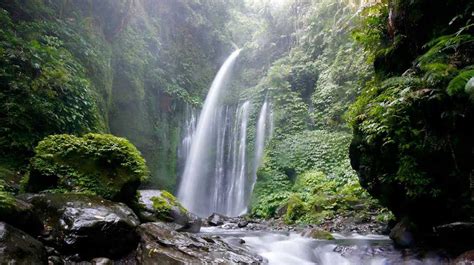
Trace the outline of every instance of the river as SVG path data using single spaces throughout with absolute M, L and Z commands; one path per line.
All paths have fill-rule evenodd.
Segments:
M 377 265 L 402 264 L 407 265 L 430 264 L 449 264 L 449 260 L 443 255 L 437 252 L 406 250 L 400 250 L 394 247 L 393 243 L 387 236 L 379 235 L 361 235 L 355 234 L 349 235 L 333 234 L 335 240 L 317 240 L 310 238 L 304 237 L 295 232 L 284 232 L 254 231 L 218 228 L 214 227 L 203 227 L 200 233 L 219 235 L 228 243 L 237 247 L 243 247 L 262 256 L 269 264 L 280 265 L 304 265 L 308 264 L 329 265 Z

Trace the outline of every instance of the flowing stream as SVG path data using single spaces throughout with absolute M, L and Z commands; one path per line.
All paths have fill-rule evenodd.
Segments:
M 223 237 L 226 242 L 237 247 L 243 247 L 258 254 L 264 258 L 269 265 L 291 265 L 295 264 L 302 265 L 310 264 L 323 265 L 396 265 L 400 264 L 409 265 L 422 265 L 449 264 L 447 258 L 435 252 L 426 252 L 422 253 L 414 251 L 405 250 L 399 250 L 394 247 L 392 242 L 387 236 L 377 235 L 361 235 L 355 234 L 349 235 L 333 234 L 336 240 L 317 240 L 310 238 L 304 237 L 294 232 L 271 232 L 240 230 L 233 230 L 211 227 L 201 228 L 202 233 L 217 235 Z

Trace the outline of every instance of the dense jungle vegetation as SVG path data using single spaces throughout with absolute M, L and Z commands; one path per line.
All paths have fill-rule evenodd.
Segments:
M 0 220 L 22 230 L 69 257 L 75 254 L 74 250 L 93 243 L 78 240 L 67 246 L 61 224 L 53 218 L 66 209 L 61 203 L 97 205 L 98 209 L 113 209 L 133 219 L 110 233 L 137 227 L 141 223 L 162 220 L 187 223 L 190 213 L 174 198 L 182 169 L 179 151 L 190 109 L 200 111 L 214 76 L 228 55 L 237 47 L 242 48 L 225 99 L 226 103 L 235 106 L 249 99 L 254 105 L 250 114 L 247 156 L 253 157 L 259 111 L 265 99 L 270 103 L 273 131 L 266 143 L 262 162 L 256 173 L 247 219 L 275 219 L 287 225 L 332 225 L 341 218 L 350 223 L 371 222 L 386 225 L 392 239 L 402 248 L 425 242 L 437 245 L 451 244 L 459 252 L 474 248 L 474 201 L 474 2 L 467 0 L 101 0 L 76 1 L 60 0 L 8 0 L 0 3 Z M 115 259 L 133 248 L 115 250 L 98 239 L 96 252 L 83 252 L 77 261 L 103 256 Z M 160 197 L 154 197 L 146 210 L 137 193 L 138 188 L 163 190 Z M 463 224 L 446 235 L 436 228 L 451 223 Z M 131 232 L 120 240 L 133 242 L 145 239 Z M 43 262 L 49 253 L 38 258 Z

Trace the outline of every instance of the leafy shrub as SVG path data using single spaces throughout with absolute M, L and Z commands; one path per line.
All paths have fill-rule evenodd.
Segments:
M 29 177 L 26 183 L 26 190 L 33 192 L 45 191 L 56 192 L 78 192 L 95 194 L 111 200 L 129 202 L 135 200 L 136 191 L 141 182 L 148 178 L 149 172 L 144 160 L 137 149 L 126 139 L 104 134 L 87 134 L 82 137 L 78 137 L 71 135 L 55 135 L 49 136 L 42 140 L 35 149 L 35 155 L 31 160 Z
M 61 133 L 83 133 L 100 129 L 94 95 L 85 76 L 83 68 L 65 48 L 61 40 L 46 32 L 47 22 L 13 24 L 6 10 L 0 9 L 0 19 L 2 26 L 0 33 L 0 120 L 2 126 L 0 133 L 0 149 L 4 155 L 28 157 L 39 140 L 50 134 Z
M 294 194 L 289 197 L 289 198 L 286 204 L 287 206 L 286 215 L 285 213 L 284 219 L 285 223 L 290 224 L 292 224 L 302 217 L 307 212 L 306 207 L 304 203 L 298 195 Z
M 408 217 L 426 227 L 433 224 L 472 219 L 473 206 L 470 199 L 469 180 L 473 169 L 472 164 L 473 106 L 466 88 L 469 81 L 473 76 L 472 63 L 473 39 L 469 17 L 473 7 L 467 0 L 454 3 L 440 2 L 406 1 L 392 1 L 391 10 L 404 15 L 399 19 L 389 19 L 387 23 L 382 24 L 381 38 L 391 41 L 380 46 L 366 47 L 376 60 L 375 71 L 378 75 L 366 85 L 361 94 L 350 110 L 348 117 L 353 128 L 354 136 L 350 149 L 351 163 L 358 172 L 361 184 L 369 193 L 378 199 L 394 213 L 397 218 Z M 379 20 L 386 21 L 386 14 L 377 14 Z M 362 30 L 371 32 L 368 23 Z M 422 36 L 417 33 L 421 30 L 427 33 Z

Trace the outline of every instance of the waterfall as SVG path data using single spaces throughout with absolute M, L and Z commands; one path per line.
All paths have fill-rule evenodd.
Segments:
M 186 118 L 184 128 L 184 134 L 178 150 L 178 167 L 179 169 L 184 168 L 184 166 L 190 150 L 192 141 L 196 127 L 196 110 L 188 105 L 187 104 L 185 114 Z M 184 172 L 180 171 L 180 175 Z
M 256 172 L 261 162 L 263 155 L 265 140 L 268 115 L 267 116 L 268 108 L 268 103 L 266 99 L 261 109 L 257 123 L 256 134 L 255 147 L 254 168 L 254 174 L 256 174 Z
M 237 216 L 246 213 L 249 201 L 256 179 L 256 171 L 262 159 L 265 140 L 269 133 L 269 119 L 271 124 L 271 113 L 269 116 L 269 102 L 265 101 L 259 113 L 256 128 L 255 155 L 248 157 L 248 145 L 247 133 L 251 108 L 250 100 L 237 105 L 233 104 L 229 106 L 223 105 L 220 99 L 223 88 L 229 77 L 232 66 L 239 54 L 239 49 L 229 57 L 220 69 L 213 82 L 196 124 L 196 115 L 193 109 L 187 109 L 187 120 L 184 126 L 184 134 L 179 153 L 181 161 L 186 161 L 178 190 L 178 198 L 184 206 L 192 212 L 202 217 L 206 217 L 215 212 L 229 216 Z
M 227 212 L 229 216 L 237 216 L 245 213 L 247 208 L 246 201 L 246 188 L 248 188 L 246 159 L 247 129 L 250 103 L 247 101 L 238 108 L 236 122 L 234 126 L 236 131 L 233 133 L 234 143 L 232 152 L 233 162 L 232 175 L 233 177 L 230 182 L 229 191 L 229 199 L 227 202 Z
M 218 180 L 215 176 L 216 168 L 216 139 L 215 134 L 222 126 L 215 126 L 220 122 L 215 119 L 219 109 L 219 98 L 221 91 L 230 75 L 232 67 L 241 50 L 236 50 L 227 59 L 218 72 L 212 84 L 203 106 L 194 134 L 182 177 L 178 191 L 178 197 L 182 204 L 192 212 L 201 216 L 206 216 L 217 210 L 215 201 L 214 200 L 220 191 L 216 192 Z

